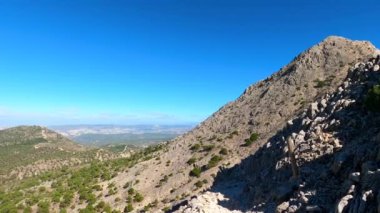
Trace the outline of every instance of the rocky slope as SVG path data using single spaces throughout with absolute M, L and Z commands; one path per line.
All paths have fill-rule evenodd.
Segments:
M 347 75 L 349 68 L 359 61 L 367 60 L 375 55 L 376 49 L 370 42 L 354 41 L 334 36 L 328 38 L 296 57 L 292 62 L 270 77 L 251 86 L 237 100 L 226 105 L 190 132 L 171 141 L 166 152 L 162 152 L 158 158 L 152 159 L 139 164 L 112 179 L 121 190 L 117 196 L 127 200 L 126 190 L 121 189 L 124 182 L 132 182 L 138 178 L 139 183 L 133 187 L 145 196 L 145 200 L 135 205 L 135 209 L 141 209 L 145 206 L 155 206 L 150 210 L 156 211 L 165 207 L 180 205 L 194 195 L 211 186 L 220 166 L 227 168 L 240 163 L 245 158 L 256 151 L 280 130 L 285 126 L 287 121 L 299 113 L 310 103 L 327 93 L 335 91 L 338 85 L 342 84 Z M 113 203 L 113 196 L 105 200 L 111 203 L 118 209 L 123 210 L 125 203 Z M 259 139 L 251 145 L 246 144 L 245 140 L 253 135 L 259 135 Z M 201 174 L 195 175 L 190 173 L 193 168 L 199 169 Z
M 152 160 L 136 166 L 132 170 L 138 173 L 135 178 L 126 174 L 123 179 L 139 179 L 144 181 L 135 188 L 147 195 L 142 205 L 146 205 L 159 198 L 159 207 L 180 204 L 190 196 L 199 193 L 199 191 L 212 185 L 213 180 L 219 167 L 207 167 L 214 155 L 224 158 L 218 163 L 227 168 L 239 163 L 245 158 L 257 150 L 286 125 L 286 121 L 293 117 L 309 104 L 325 94 L 336 90 L 337 86 L 341 84 L 347 75 L 349 68 L 359 61 L 366 60 L 374 56 L 376 49 L 370 42 L 353 41 L 338 37 L 329 37 L 298 56 L 288 65 L 270 77 L 249 87 L 241 97 L 225 106 L 193 130 L 169 143 L 169 151 L 162 154 L 158 160 Z M 195 167 L 188 164 L 189 159 L 193 165 L 201 168 L 202 172 L 199 178 L 189 176 L 190 170 Z M 245 140 L 255 133 L 260 135 L 258 140 L 250 146 L 245 146 Z M 167 181 L 161 184 L 160 180 L 165 179 L 165 175 L 170 176 Z M 223 148 L 227 150 L 228 154 L 221 154 Z M 196 144 L 205 148 L 194 149 Z M 206 148 L 210 146 L 215 146 L 210 150 Z M 200 185 L 199 181 L 205 183 Z
M 286 126 L 278 131 L 271 137 L 263 147 L 234 167 L 220 172 L 210 191 L 190 200 L 188 204 L 181 207 L 177 212 L 203 212 L 200 210 L 222 208 L 226 212 L 234 210 L 241 212 L 380 212 L 380 114 L 369 110 L 365 103 L 368 91 L 380 82 L 380 57 L 363 59 L 349 69 L 343 82 L 337 85 L 336 91 L 326 93 L 310 104 L 296 116 L 287 122 Z M 294 144 L 294 152 L 299 176 L 294 176 L 289 149 L 289 144 Z
M 196 195 L 213 184 L 214 177 L 218 178 L 219 166 L 228 168 L 240 163 L 245 158 L 256 151 L 287 124 L 286 122 L 300 112 L 310 103 L 327 93 L 335 91 L 338 85 L 342 83 L 347 75 L 349 68 L 359 61 L 367 60 L 375 55 L 376 49 L 370 42 L 354 41 L 334 36 L 328 38 L 297 56 L 292 62 L 270 77 L 251 86 L 235 101 L 227 104 L 205 121 L 188 133 L 181 136 L 170 142 L 166 152 L 162 152 L 159 157 L 140 163 L 125 172 L 121 172 L 112 180 L 120 190 L 116 195 L 105 198 L 106 202 L 111 203 L 116 209 L 123 210 L 126 204 L 114 202 L 115 197 L 119 197 L 123 200 L 128 198 L 127 190 L 122 187 L 125 182 L 133 182 L 139 180 L 133 187 L 144 195 L 145 199 L 141 202 L 134 204 L 135 211 L 148 206 L 152 212 L 168 207 L 174 210 L 188 200 L 192 195 Z M 259 135 L 259 139 L 250 145 L 245 145 L 245 140 L 254 134 Z M 191 173 L 192 168 L 196 169 L 198 174 Z

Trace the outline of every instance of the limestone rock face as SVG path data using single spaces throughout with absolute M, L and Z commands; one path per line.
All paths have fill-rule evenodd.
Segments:
M 380 172 L 379 155 L 380 147 L 378 139 L 380 120 L 380 115 L 369 111 L 365 108 L 364 99 L 369 88 L 380 81 L 380 74 L 378 70 L 380 56 L 375 55 L 378 51 L 368 42 L 350 41 L 340 37 L 330 37 L 303 53 L 287 66 L 269 78 L 247 89 L 240 98 L 224 107 L 192 132 L 194 134 L 213 123 L 223 123 L 230 119 L 229 113 L 251 121 L 249 127 L 252 132 L 262 133 L 260 145 L 235 166 L 230 168 L 225 168 L 216 175 L 216 180 L 207 193 L 220 193 L 228 199 L 217 203 L 225 209 L 247 212 L 376 212 L 380 207 Z M 294 154 L 299 168 L 300 176 L 294 180 L 287 143 L 290 139 L 295 144 Z M 295 99 L 303 99 L 303 105 L 291 104 Z M 219 132 L 218 125 L 211 125 L 210 131 Z M 239 129 L 243 129 L 242 125 L 235 124 Z M 248 123 L 241 119 L 239 123 Z M 270 122 L 266 125 L 261 124 L 266 122 Z

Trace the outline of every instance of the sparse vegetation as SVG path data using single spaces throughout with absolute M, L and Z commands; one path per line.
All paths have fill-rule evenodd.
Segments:
M 228 154 L 228 150 L 225 148 L 221 148 L 221 151 L 220 149 L 219 154 L 223 155 L 227 155 Z
M 191 158 L 187 161 L 188 166 L 189 165 L 190 165 L 194 164 L 197 160 L 195 157 L 193 157 Z
M 161 210 L 166 213 L 166 212 L 170 211 L 170 207 L 165 207 Z
M 232 132 L 227 136 L 227 139 L 232 139 L 234 136 L 239 135 L 239 132 L 236 130 Z
M 134 196 L 134 201 L 137 202 L 142 202 L 144 199 L 144 197 L 142 196 L 143 195 L 138 192 L 136 192 L 136 194 Z
M 129 196 L 130 195 L 133 195 L 135 192 L 134 188 L 130 188 L 128 191 Z
M 160 179 L 159 183 L 156 187 L 156 188 L 160 187 L 165 183 L 168 181 L 169 177 L 166 175 L 161 179 Z
M 374 112 L 380 112 L 380 84 L 373 86 L 368 92 L 365 98 L 365 99 L 364 103 L 367 109 Z
M 203 186 L 203 182 L 202 181 L 198 181 L 193 185 L 197 187 L 197 188 L 201 188 Z
M 130 184 L 131 186 L 130 182 L 126 182 L 123 187 L 124 189 L 129 188 Z
M 190 171 L 190 176 L 199 177 L 200 177 L 201 173 L 202 173 L 202 169 L 200 167 L 196 166 Z
M 329 76 L 326 80 L 322 80 L 318 79 L 314 80 L 315 86 L 314 84 L 314 88 L 322 88 L 328 86 L 330 86 L 334 77 L 333 76 Z
M 209 145 L 203 145 L 202 147 L 202 151 L 207 152 L 209 152 L 214 149 L 215 145 L 211 144 Z
M 95 197 L 95 193 L 103 190 L 99 183 L 104 181 L 108 181 L 119 172 L 140 162 L 155 157 L 157 152 L 165 148 L 165 145 L 157 145 L 145 149 L 138 152 L 127 158 L 121 158 L 102 162 L 94 160 L 88 165 L 83 167 L 70 169 L 66 168 L 52 172 L 47 172 L 41 175 L 31 178 L 27 178 L 16 184 L 6 192 L 0 192 L 0 212 L 15 212 L 11 209 L 16 209 L 17 205 L 24 200 L 26 212 L 33 206 L 37 205 L 40 212 L 45 212 L 54 204 L 58 204 L 60 209 L 75 208 L 74 197 L 76 193 L 79 195 L 79 203 L 85 204 L 86 202 L 87 206 L 78 212 L 96 212 L 96 207 L 103 208 L 102 212 L 116 212 L 102 203 L 98 203 L 99 206 L 95 206 L 97 199 L 102 193 Z M 132 195 L 127 198 L 135 202 L 140 202 L 144 199 L 141 193 L 136 192 L 132 187 L 129 191 Z M 116 194 L 118 189 L 115 184 L 112 182 L 107 185 L 108 192 L 107 196 Z M 50 189 L 40 183 L 52 181 Z M 30 190 L 34 187 L 38 187 L 31 192 L 25 193 L 20 191 Z M 126 183 L 124 186 L 126 189 L 130 187 L 130 183 Z
M 213 168 L 214 167 L 218 165 L 218 164 L 223 158 L 217 155 L 216 155 L 214 156 L 210 159 L 210 160 L 207 165 L 207 169 Z
M 134 210 L 133 205 L 130 203 L 128 204 L 127 205 L 124 209 L 124 213 L 131 212 Z
M 198 144 L 193 144 L 195 145 L 191 146 L 190 150 L 196 152 L 194 151 L 198 151 L 201 147 L 201 145 L 197 143 Z
M 249 146 L 251 145 L 259 139 L 259 135 L 258 133 L 254 133 L 252 134 L 251 134 L 250 138 L 246 139 L 245 140 L 244 146 Z
M 197 188 L 197 189 L 202 187 L 203 185 L 208 183 L 209 182 L 205 179 L 204 178 L 201 182 L 200 180 L 195 183 L 194 186 L 198 187 Z

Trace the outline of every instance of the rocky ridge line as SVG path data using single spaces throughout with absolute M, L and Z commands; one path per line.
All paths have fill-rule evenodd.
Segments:
M 209 191 L 189 201 L 187 205 L 181 207 L 178 212 L 194 213 L 212 209 L 222 209 L 224 213 L 234 209 L 245 212 L 369 212 L 380 212 L 380 115 L 369 111 L 362 104 L 367 91 L 380 82 L 380 56 L 367 61 L 358 63 L 351 67 L 347 76 L 344 81 L 335 92 L 327 93 L 313 103 L 298 116 L 288 121 L 286 127 L 269 140 L 267 144 L 242 164 L 228 171 L 224 171 L 224 176 L 230 179 L 221 177 Z M 293 179 L 287 143 L 295 143 L 295 154 L 300 172 L 300 177 Z M 234 185 L 239 185 L 240 191 L 232 186 Z

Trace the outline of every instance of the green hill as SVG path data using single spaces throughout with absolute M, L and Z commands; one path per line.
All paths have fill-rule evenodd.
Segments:
M 17 127 L 6 129 L 0 131 L 0 182 L 5 180 L 14 178 L 21 179 L 25 177 L 32 176 L 48 170 L 59 168 L 63 166 L 70 166 L 79 164 L 95 157 L 96 150 L 87 148 L 75 143 L 61 135 L 44 127 L 36 126 L 20 126 Z

